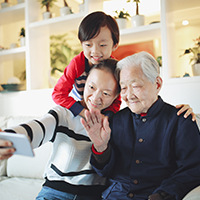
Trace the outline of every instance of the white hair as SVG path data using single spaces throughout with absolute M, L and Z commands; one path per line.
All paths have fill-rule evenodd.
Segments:
M 143 52 L 136 53 L 130 56 L 128 56 L 121 60 L 117 63 L 116 73 L 116 77 L 117 77 L 119 81 L 119 75 L 121 70 L 125 67 L 141 67 L 142 70 L 144 74 L 150 82 L 154 83 L 156 79 L 160 74 L 160 68 L 157 62 L 154 57 L 150 54 L 146 52 L 142 51 Z

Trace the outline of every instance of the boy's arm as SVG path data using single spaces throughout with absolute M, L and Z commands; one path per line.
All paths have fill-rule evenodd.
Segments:
M 120 109 L 121 104 L 122 100 L 121 102 L 121 96 L 119 95 L 113 102 L 110 106 L 103 111 L 103 114 L 107 115 L 105 114 L 108 112 L 110 112 L 115 113 L 119 111 Z
M 85 68 L 85 58 L 82 52 L 72 60 L 69 65 L 65 68 L 64 73 L 60 78 L 54 88 L 52 95 L 52 97 L 55 103 L 64 107 L 70 110 L 75 116 L 79 114 L 82 110 L 83 108 L 74 98 L 69 96 L 69 94 L 71 91 L 76 78 L 77 78 L 84 72 Z

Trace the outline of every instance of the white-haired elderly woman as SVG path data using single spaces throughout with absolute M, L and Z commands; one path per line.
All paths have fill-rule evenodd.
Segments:
M 117 67 L 119 74 L 119 81 L 121 88 L 121 96 L 128 106 L 114 115 L 109 123 L 105 118 L 101 124 L 101 117 L 98 111 L 86 112 L 86 121 L 81 120 L 89 136 L 93 143 L 92 151 L 91 164 L 98 174 L 109 178 L 109 186 L 103 193 L 103 199 L 114 200 L 118 199 L 151 200 L 181 200 L 186 194 L 200 183 L 200 172 L 199 174 L 200 164 L 199 158 L 200 152 L 200 141 L 199 130 L 195 122 L 193 122 L 189 116 L 186 120 L 183 113 L 177 117 L 177 108 L 169 104 L 164 102 L 158 94 L 162 85 L 162 79 L 159 74 L 159 67 L 155 59 L 149 53 L 141 52 L 125 58 L 118 62 Z

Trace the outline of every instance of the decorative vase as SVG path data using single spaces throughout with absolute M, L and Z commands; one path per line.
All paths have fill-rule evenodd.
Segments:
M 1 7 L 2 9 L 5 8 L 9 7 L 9 3 L 7 2 L 3 2 L 2 4 L 1 2 Z
M 127 19 L 123 18 L 117 18 L 116 20 L 118 24 L 119 28 L 119 29 L 123 29 L 127 28 Z
M 194 76 L 200 76 L 200 63 L 195 63 L 197 64 L 192 65 L 192 71 Z
M 132 23 L 132 27 L 136 27 L 144 25 L 144 15 L 134 15 L 136 16 L 132 16 L 131 19 Z
M 20 39 L 20 43 L 21 47 L 26 45 L 26 42 L 25 37 L 21 37 Z
M 85 8 L 85 4 L 83 3 L 84 4 L 80 4 L 79 7 L 79 12 L 84 12 Z
M 60 15 L 63 16 L 68 15 L 66 14 L 71 14 L 71 8 L 66 6 L 65 7 L 61 7 L 60 10 Z
M 43 19 L 45 20 L 51 18 L 52 15 L 51 12 L 44 12 L 43 15 Z
M 24 3 L 24 0 L 17 0 L 17 2 L 18 4 L 23 3 Z

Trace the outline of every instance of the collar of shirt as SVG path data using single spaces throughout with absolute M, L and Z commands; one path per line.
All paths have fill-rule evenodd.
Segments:
M 150 107 L 147 113 L 143 113 L 139 114 L 132 113 L 135 118 L 139 118 L 144 117 L 144 116 L 149 117 L 158 113 L 164 104 L 164 103 L 161 97 L 159 96 L 158 95 L 158 100 Z

